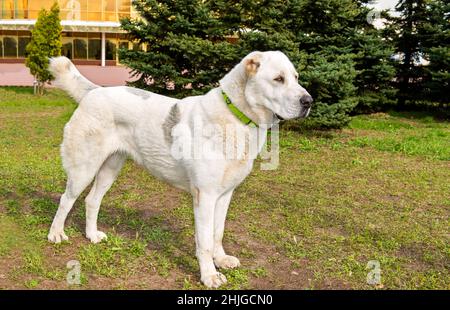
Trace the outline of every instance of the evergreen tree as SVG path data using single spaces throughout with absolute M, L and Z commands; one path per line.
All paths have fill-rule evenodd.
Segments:
M 31 40 L 26 48 L 27 56 L 26 61 L 26 65 L 37 82 L 37 90 L 38 94 L 43 94 L 45 83 L 53 79 L 49 71 L 48 72 L 49 57 L 59 56 L 61 53 L 62 42 L 61 44 L 61 35 L 62 29 L 59 16 L 59 5 L 55 2 L 49 11 L 42 9 L 39 13 L 38 18 L 31 34 Z
M 308 56 L 308 62 L 302 71 L 305 81 L 305 85 L 315 99 L 314 109 L 306 123 L 314 126 L 339 128 L 347 124 L 350 119 L 349 115 L 359 103 L 360 107 L 369 93 L 378 94 L 380 90 L 372 87 L 386 71 L 381 71 L 378 75 L 374 74 L 376 68 L 379 64 L 378 51 L 371 46 L 379 43 L 380 37 L 372 26 L 368 24 L 366 18 L 368 11 L 363 1 L 345 0 L 298 0 L 293 10 L 298 17 L 289 25 L 293 33 L 297 34 L 297 41 L 302 52 L 306 52 Z M 379 96 L 375 96 L 380 101 Z
M 404 109 L 408 101 L 416 101 L 420 99 L 423 89 L 423 79 L 425 74 L 423 67 L 420 63 L 424 53 L 422 44 L 424 39 L 424 30 L 427 26 L 429 20 L 427 4 L 428 0 L 400 0 L 396 7 L 396 11 L 400 13 L 400 16 L 391 18 L 391 24 L 388 28 L 388 32 L 392 36 L 395 48 L 395 52 L 401 57 L 401 61 L 398 61 L 396 78 L 398 90 L 399 108 Z
M 191 0 L 136 0 L 132 2 L 142 19 L 135 20 L 127 19 L 121 20 L 122 28 L 127 31 L 131 39 L 141 44 L 148 44 L 148 51 L 120 49 L 119 53 L 121 62 L 133 69 L 133 74 L 139 78 L 130 84 L 137 87 L 144 88 L 157 93 L 181 97 L 188 95 L 201 94 L 216 86 L 221 77 L 235 65 L 239 60 L 238 46 L 229 42 L 228 38 L 233 35 L 233 29 L 237 28 L 232 19 L 222 19 L 221 15 L 217 13 L 218 5 L 213 1 Z
M 348 24 L 352 17 L 352 13 L 348 14 L 348 4 L 353 1 L 323 0 L 318 1 L 304 0 L 293 0 L 289 1 L 275 0 L 262 0 L 260 1 L 248 1 L 245 6 L 240 6 L 241 22 L 244 31 L 238 32 L 242 48 L 247 52 L 254 50 L 280 50 L 286 54 L 297 68 L 300 74 L 300 81 L 312 95 L 315 101 L 311 114 L 306 122 L 308 126 L 331 128 L 341 127 L 349 121 L 349 113 L 357 103 L 354 97 L 356 89 L 353 84 L 356 73 L 353 60 L 354 56 L 348 48 L 349 43 L 341 44 L 347 40 L 341 30 L 348 28 Z M 342 19 L 343 25 L 336 23 L 337 19 Z M 334 16 L 336 12 L 343 13 L 338 16 Z M 237 7 L 233 5 L 231 11 Z M 339 48 L 335 47 L 339 41 Z
M 423 34 L 423 40 L 422 45 L 425 59 L 430 63 L 424 67 L 425 74 L 424 81 L 424 89 L 423 98 L 433 103 L 437 103 L 442 107 L 448 107 L 450 100 L 448 94 L 448 90 L 450 86 L 450 25 L 449 21 L 450 13 L 450 2 L 441 0 L 434 0 L 429 2 L 429 21 L 422 30 Z
M 120 50 L 121 61 L 133 69 L 139 80 L 130 84 L 153 91 L 181 97 L 204 92 L 217 85 L 217 81 L 246 54 L 255 50 L 281 50 L 291 59 L 300 74 L 300 81 L 308 90 L 315 100 L 311 115 L 306 124 L 317 127 L 338 128 L 348 123 L 350 114 L 356 105 L 372 110 L 389 101 L 392 89 L 389 84 L 393 74 L 392 65 L 386 60 L 391 51 L 382 39 L 380 33 L 365 21 L 368 10 L 364 5 L 367 1 L 357 0 L 278 0 L 228 1 L 192 0 L 174 1 L 134 0 L 134 5 L 143 18 L 142 20 L 122 20 L 122 26 L 135 41 L 149 44 L 148 52 Z M 176 89 L 167 89 L 171 81 Z
M 394 52 L 393 43 L 384 38 L 382 30 L 376 28 L 368 19 L 371 10 L 367 5 L 370 1 L 357 1 L 358 13 L 355 18 L 356 22 L 351 35 L 349 35 L 352 51 L 355 55 L 355 68 L 357 72 L 354 83 L 357 89 L 358 104 L 355 109 L 354 113 L 368 113 L 385 110 L 396 105 L 396 90 L 392 83 L 395 77 L 395 64 L 391 57 Z M 386 18 L 388 15 L 388 11 L 382 11 L 380 16 Z

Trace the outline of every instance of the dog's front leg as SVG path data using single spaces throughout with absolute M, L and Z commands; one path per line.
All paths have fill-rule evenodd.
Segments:
M 224 275 L 218 272 L 215 267 L 213 260 L 214 246 L 214 212 L 216 203 L 218 199 L 218 195 L 200 191 L 197 191 L 194 197 L 195 236 L 196 244 L 196 255 L 199 262 L 201 277 L 201 282 L 208 287 L 216 288 L 225 283 L 226 283 L 226 279 Z
M 226 254 L 224 250 L 222 242 L 224 231 L 226 217 L 228 209 L 234 189 L 222 195 L 217 201 L 215 209 L 214 218 L 214 252 L 213 256 L 215 265 L 219 268 L 229 269 L 230 268 L 235 268 L 240 266 L 240 262 L 236 257 Z

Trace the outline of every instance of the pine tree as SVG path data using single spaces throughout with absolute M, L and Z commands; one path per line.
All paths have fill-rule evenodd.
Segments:
M 357 103 L 355 99 L 356 90 L 353 84 L 356 73 L 353 59 L 355 55 L 347 48 L 350 44 L 346 43 L 336 47 L 337 42 L 346 42 L 345 35 L 342 30 L 353 26 L 347 26 L 351 22 L 353 13 L 349 11 L 348 5 L 354 1 L 322 0 L 318 1 L 304 0 L 293 0 L 289 1 L 275 0 L 261 0 L 259 1 L 247 1 L 239 9 L 243 30 L 238 32 L 242 48 L 247 52 L 254 50 L 280 50 L 286 54 L 294 64 L 300 73 L 300 81 L 312 95 L 315 100 L 311 115 L 306 122 L 308 126 L 328 128 L 336 128 L 344 126 L 349 120 L 349 114 Z M 342 18 L 342 26 L 335 23 Z M 232 5 L 230 10 L 236 10 L 237 5 Z M 341 12 L 340 16 L 335 16 L 335 12 Z
M 298 0 L 293 2 L 293 15 L 297 16 L 288 26 L 292 33 L 296 34 L 296 41 L 301 51 L 308 55 L 306 65 L 302 67 L 300 79 L 311 94 L 315 100 L 313 109 L 305 125 L 328 128 L 339 128 L 346 125 L 350 119 L 349 115 L 358 103 L 356 95 L 359 88 L 355 85 L 357 73 L 356 66 L 357 52 L 354 47 L 355 36 L 365 21 L 360 19 L 361 9 L 357 2 L 352 0 Z
M 220 78 L 247 53 L 256 50 L 280 50 L 288 56 L 300 73 L 300 81 L 316 100 L 307 124 L 314 127 L 339 128 L 348 123 L 350 114 L 356 105 L 366 109 L 374 109 L 391 100 L 392 88 L 389 84 L 394 72 L 387 58 L 391 52 L 388 45 L 383 42 L 380 33 L 366 22 L 367 9 L 363 0 L 277 0 L 227 1 L 193 0 L 173 1 L 135 0 L 133 4 L 144 20 L 122 20 L 122 26 L 135 41 L 148 44 L 148 51 L 120 51 L 121 61 L 133 69 L 139 80 L 130 84 L 156 92 L 180 97 L 202 93 L 215 86 Z M 172 82 L 176 89 L 169 89 Z M 234 44 L 229 43 L 232 36 Z
M 428 0 L 400 0 L 396 7 L 396 11 L 400 13 L 400 17 L 391 18 L 392 23 L 388 29 L 393 39 L 396 53 L 401 57 L 401 61 L 397 64 L 397 72 L 396 76 L 399 102 L 399 109 L 404 109 L 408 102 L 412 102 L 420 100 L 423 89 L 423 78 L 425 74 L 423 66 L 420 64 L 421 59 L 424 54 L 422 43 L 424 39 L 424 30 L 427 26 L 428 22 L 428 8 L 427 6 Z
M 213 1 L 191 0 L 136 0 L 132 2 L 142 19 L 138 20 L 125 19 L 121 21 L 122 28 L 127 31 L 131 39 L 149 46 L 148 51 L 120 49 L 119 53 L 121 62 L 133 69 L 133 73 L 138 79 L 130 84 L 137 87 L 144 88 L 157 93 L 166 94 L 178 97 L 183 97 L 187 95 L 201 94 L 216 86 L 220 78 L 239 61 L 238 45 L 230 43 L 229 39 L 236 28 L 232 20 L 222 19 L 217 10 L 217 4 Z
M 37 82 L 37 90 L 38 94 L 43 94 L 46 83 L 52 79 L 50 72 L 48 71 L 49 57 L 60 56 L 62 44 L 61 41 L 61 35 L 62 29 L 59 16 L 59 5 L 55 2 L 49 11 L 42 9 L 39 13 L 38 18 L 32 32 L 31 40 L 26 48 L 27 56 L 26 61 L 26 65 Z
M 448 20 L 450 13 L 450 2 L 441 0 L 434 0 L 429 2 L 429 21 L 423 28 L 423 39 L 422 46 L 425 59 L 430 63 L 423 68 L 425 72 L 424 83 L 424 89 L 423 98 L 433 103 L 438 103 L 443 108 L 448 107 L 450 102 L 448 91 L 450 84 L 450 24 Z
M 353 113 L 368 113 L 385 110 L 390 108 L 396 104 L 396 90 L 393 86 L 392 82 L 395 77 L 395 64 L 391 58 L 394 51 L 392 43 L 384 38 L 382 30 L 376 28 L 368 18 L 371 14 L 372 9 L 367 5 L 372 1 L 368 0 L 354 1 L 357 8 L 353 23 L 354 24 L 348 37 L 351 44 L 351 49 L 355 56 L 354 60 L 357 73 L 355 79 L 354 84 L 357 89 L 357 93 L 358 103 Z M 379 16 L 386 18 L 388 15 L 388 11 L 382 11 Z

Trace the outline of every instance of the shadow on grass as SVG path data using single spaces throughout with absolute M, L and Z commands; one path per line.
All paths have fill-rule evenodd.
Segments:
M 409 111 L 401 111 L 391 110 L 386 113 L 394 117 L 399 117 L 411 119 L 424 123 L 443 122 L 449 122 L 450 120 L 450 112 L 444 113 L 441 111 L 413 111 L 415 110 Z
M 32 95 L 34 94 L 33 89 L 33 87 L 25 86 L 2 86 L 1 88 L 8 92 L 12 92 L 16 94 L 27 95 Z

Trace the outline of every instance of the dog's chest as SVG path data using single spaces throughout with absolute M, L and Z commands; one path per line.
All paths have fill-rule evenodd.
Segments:
M 241 160 L 230 160 L 225 167 L 221 183 L 222 187 L 234 187 L 241 183 L 250 173 L 252 169 L 254 160 L 252 159 L 243 159 Z

